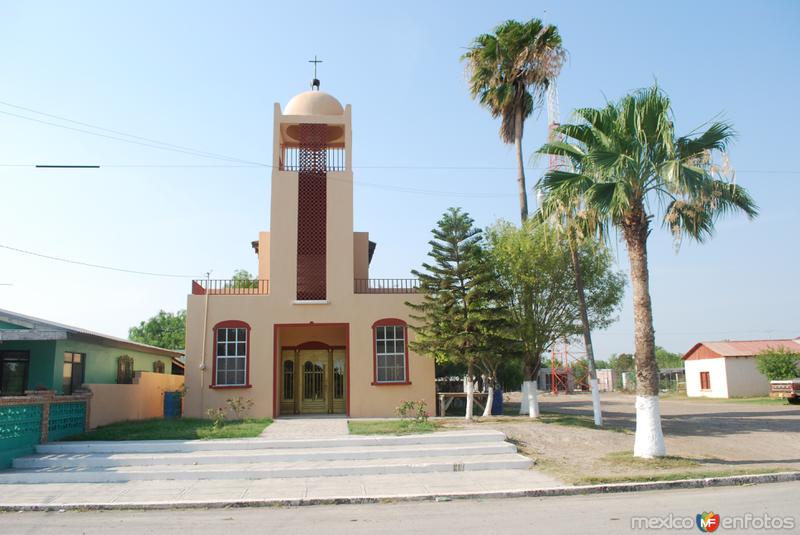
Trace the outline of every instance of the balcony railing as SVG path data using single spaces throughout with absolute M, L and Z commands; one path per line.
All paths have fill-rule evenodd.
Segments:
M 328 147 L 324 149 L 325 151 L 325 171 L 344 171 L 346 166 L 345 149 L 342 147 Z M 300 147 L 282 146 L 280 157 L 280 170 L 285 171 L 299 171 L 301 167 L 300 160 Z
M 419 289 L 419 281 L 416 279 L 354 279 L 354 292 L 357 294 L 410 294 L 417 293 Z
M 269 280 L 263 279 L 244 280 L 222 279 L 200 279 L 192 281 L 192 294 L 197 295 L 264 295 L 269 294 Z

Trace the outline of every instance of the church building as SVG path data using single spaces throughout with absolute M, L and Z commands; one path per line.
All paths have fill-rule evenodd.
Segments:
M 410 350 L 409 308 L 404 302 L 420 299 L 414 279 L 370 279 L 370 263 L 377 246 L 366 232 L 353 232 L 352 109 L 318 88 L 292 97 L 283 111 L 276 102 L 274 113 L 270 230 L 260 232 L 252 245 L 258 256 L 258 280 L 196 280 L 188 297 L 184 415 L 204 418 L 208 409 L 224 407 L 227 399 L 239 397 L 253 401 L 250 417 L 277 417 L 310 414 L 340 414 L 355 417 L 391 417 L 402 400 L 425 400 L 432 410 L 435 401 L 434 360 Z

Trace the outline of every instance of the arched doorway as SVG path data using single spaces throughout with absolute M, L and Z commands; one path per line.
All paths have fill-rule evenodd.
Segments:
M 346 410 L 346 372 L 346 348 L 331 346 L 321 342 L 307 342 L 294 347 L 283 347 L 281 353 L 280 378 L 278 382 L 280 386 L 280 415 L 301 414 L 344 414 Z

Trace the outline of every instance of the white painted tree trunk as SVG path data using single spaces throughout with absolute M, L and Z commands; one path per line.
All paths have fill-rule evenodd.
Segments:
M 488 390 L 488 395 L 483 414 L 484 418 L 485 417 L 491 416 L 492 412 L 494 392 L 494 387 L 489 385 Z
M 538 386 L 535 382 L 531 382 L 528 389 L 528 393 L 529 415 L 531 419 L 538 418 L 540 416 L 538 400 Z
M 594 424 L 599 427 L 602 426 L 602 415 L 600 403 L 599 386 L 597 378 L 590 380 L 591 391 L 593 408 L 594 418 Z
M 471 377 L 468 376 L 466 382 L 466 395 L 467 393 L 466 401 L 466 405 L 465 420 L 472 420 L 473 408 L 473 393 L 474 385 Z
M 643 395 L 637 395 L 636 400 L 636 427 L 634 449 L 634 456 L 648 459 L 658 457 L 663 457 L 666 453 L 664 440 L 661 423 L 659 400 L 658 395 L 647 396 Z
M 520 408 L 519 413 L 521 415 L 527 415 L 529 412 L 529 406 L 528 393 L 531 381 L 524 381 L 522 385 L 521 392 Z

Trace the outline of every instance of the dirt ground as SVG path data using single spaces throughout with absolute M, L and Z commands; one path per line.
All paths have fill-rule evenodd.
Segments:
M 631 458 L 635 425 L 634 396 L 623 394 L 603 394 L 601 399 L 606 429 L 591 429 L 591 398 L 585 394 L 551 396 L 547 394 L 539 396 L 544 422 L 531 421 L 527 416 L 508 416 L 479 419 L 473 424 L 464 424 L 462 419 L 446 419 L 446 425 L 499 429 L 519 445 L 520 449 L 535 459 L 539 467 L 568 482 L 577 483 L 656 478 L 674 479 L 681 475 L 720 475 L 774 471 L 781 469 L 800 470 L 800 407 L 790 405 L 758 404 L 743 402 L 676 399 L 661 400 L 662 423 L 669 459 L 649 462 Z M 518 410 L 519 393 L 506 395 L 511 415 Z M 560 425 L 558 415 L 575 415 L 581 425 Z

